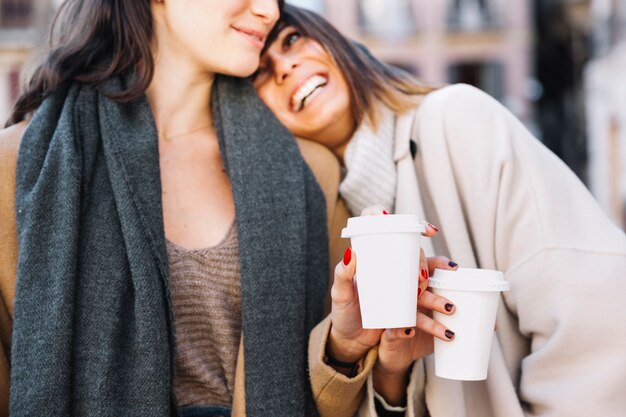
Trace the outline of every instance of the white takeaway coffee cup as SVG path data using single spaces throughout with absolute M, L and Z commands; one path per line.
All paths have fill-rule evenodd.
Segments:
M 348 218 L 347 227 L 342 230 L 342 238 L 349 238 L 357 259 L 356 278 L 363 329 L 373 329 L 411 327 L 416 325 L 417 296 L 420 262 L 420 238 L 425 229 L 416 215 L 379 215 Z
M 436 269 L 428 282 L 433 293 L 449 299 L 456 307 L 455 313 L 450 316 L 433 311 L 433 318 L 455 333 L 454 340 L 448 342 L 435 338 L 434 348 L 435 362 L 435 374 L 440 377 L 449 379 L 470 381 L 483 380 L 487 378 L 488 366 L 500 292 L 509 290 L 509 284 L 504 280 L 503 273 L 499 271 L 479 269 L 460 268 L 456 271 Z

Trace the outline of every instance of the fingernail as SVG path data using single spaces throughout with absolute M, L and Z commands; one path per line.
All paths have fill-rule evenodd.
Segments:
M 408 328 L 406 329 L 405 330 L 405 335 L 407 335 L 407 336 L 411 335 L 411 334 L 413 330 L 412 328 Z
M 445 331 L 445 335 L 448 339 L 452 340 L 454 338 L 455 334 L 453 331 L 447 330 Z
M 457 266 L 459 265 L 457 263 L 453 261 L 449 261 L 448 265 L 453 268 Z
M 430 227 L 437 232 L 439 231 L 439 228 L 429 223 L 428 224 L 429 228 Z
M 424 280 L 427 280 L 428 278 L 428 271 L 424 268 L 422 268 L 421 271 L 421 275 Z
M 383 215 L 388 215 L 391 213 L 389 212 L 390 211 L 384 210 L 382 211 Z
M 345 252 L 343 258 L 343 262 L 344 266 L 346 266 L 350 263 L 351 259 L 352 252 L 350 247 L 348 247 Z
M 418 288 L 418 298 L 420 298 L 422 294 L 422 289 L 420 288 Z
M 451 312 L 454 307 L 454 305 L 450 303 L 446 303 L 444 307 L 446 311 Z

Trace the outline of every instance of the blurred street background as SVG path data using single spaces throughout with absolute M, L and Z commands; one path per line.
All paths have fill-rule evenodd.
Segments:
M 462 82 L 477 86 L 503 103 L 545 144 L 559 156 L 586 184 L 610 217 L 622 228 L 626 229 L 626 0 L 286 0 L 291 3 L 314 10 L 325 16 L 347 35 L 367 45 L 381 59 L 409 71 L 425 82 L 438 84 Z M 44 40 L 54 12 L 64 0 L 0 0 L 0 121 L 5 121 L 20 90 L 23 78 L 44 46 Z

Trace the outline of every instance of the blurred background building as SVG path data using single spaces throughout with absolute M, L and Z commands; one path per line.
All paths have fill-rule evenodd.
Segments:
M 0 0 L 0 126 L 3 125 L 9 114 L 13 103 L 18 96 L 20 83 L 20 77 L 24 68 L 30 60 L 33 54 L 43 43 L 55 6 L 60 2 L 52 0 Z
M 347 35 L 365 44 L 381 59 L 410 71 L 425 82 L 437 84 L 462 82 L 474 85 L 498 99 L 526 124 L 533 133 L 569 165 L 589 187 L 603 207 L 617 224 L 626 228 L 626 0 L 286 0 L 291 3 L 314 10 L 326 17 Z M 54 11 L 63 0 L 0 0 L 0 120 L 5 121 L 19 92 L 20 77 L 34 55 L 42 46 Z
M 532 123 L 530 100 L 534 86 L 532 76 L 532 49 L 531 6 L 528 0 L 509 1 L 505 0 L 357 0 L 327 1 L 295 0 L 290 2 L 320 11 L 346 34 L 364 43 L 379 57 L 385 61 L 406 69 L 426 82 L 438 84 L 460 82 L 476 85 L 504 103 L 519 117 L 527 123 Z

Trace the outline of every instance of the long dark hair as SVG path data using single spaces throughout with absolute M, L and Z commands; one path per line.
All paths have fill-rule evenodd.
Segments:
M 402 113 L 415 107 L 417 100 L 417 96 L 429 93 L 437 88 L 420 83 L 407 72 L 396 67 L 383 63 L 372 55 L 365 46 L 359 44 L 347 38 L 326 20 L 315 12 L 287 4 L 284 8 L 279 21 L 270 35 L 266 43 L 266 48 L 274 41 L 282 29 L 288 26 L 294 26 L 303 36 L 308 37 L 320 43 L 328 52 L 334 60 L 347 81 L 350 92 L 353 117 L 358 125 L 366 118 L 375 128 L 379 116 L 376 107 L 376 101 L 382 102 L 396 113 Z
M 102 92 L 118 102 L 129 102 L 144 94 L 153 79 L 154 65 L 152 46 L 153 38 L 153 20 L 151 8 L 151 0 L 66 0 L 60 7 L 54 19 L 50 30 L 48 50 L 45 54 L 41 63 L 34 71 L 24 91 L 19 97 L 7 122 L 7 127 L 25 119 L 40 106 L 44 99 L 60 86 L 70 82 L 77 82 L 93 85 L 98 88 L 104 81 L 113 76 L 128 74 L 134 75 L 124 90 L 115 94 Z M 285 0 L 278 0 L 279 8 L 282 9 Z

